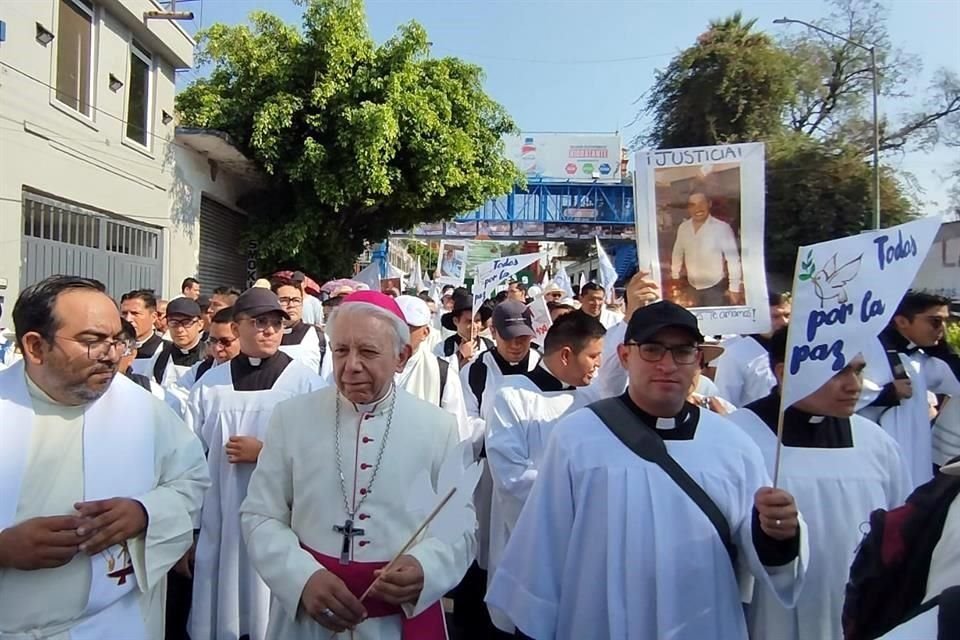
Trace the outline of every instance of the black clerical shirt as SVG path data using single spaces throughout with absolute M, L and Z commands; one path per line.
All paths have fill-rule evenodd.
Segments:
M 231 375 L 234 391 L 259 391 L 271 389 L 288 365 L 293 361 L 287 354 L 279 351 L 266 359 L 252 358 L 242 354 L 230 361 Z

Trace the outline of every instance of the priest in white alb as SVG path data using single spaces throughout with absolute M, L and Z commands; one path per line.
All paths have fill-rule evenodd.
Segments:
M 0 612 L 0 638 L 60 640 L 164 640 L 164 596 L 167 572 L 191 546 L 204 492 L 210 483 L 200 442 L 166 405 L 127 377 L 116 374 L 125 346 L 118 309 L 98 281 L 56 275 L 22 291 L 13 310 L 17 341 L 24 355 L 23 360 L 0 373 Z
M 394 378 L 409 357 L 409 331 L 402 312 L 392 297 L 366 290 L 349 295 L 328 320 L 335 386 L 282 402 L 275 407 L 260 456 L 241 509 L 242 530 L 250 558 L 273 594 L 267 638 L 293 640 L 325 638 L 349 628 L 356 640 L 438 640 L 446 637 L 440 598 L 460 580 L 475 555 L 475 531 L 472 525 L 453 543 L 422 536 L 385 574 L 381 570 L 402 548 L 421 523 L 421 516 L 406 509 L 409 488 L 420 472 L 429 468 L 434 481 L 447 455 L 459 455 L 456 419 L 450 414 L 395 387 Z M 361 595 L 372 585 L 370 595 L 361 602 Z
M 241 541 L 239 509 L 258 458 L 273 409 L 281 401 L 325 386 L 317 372 L 280 350 L 286 312 L 274 292 L 266 289 L 251 288 L 238 297 L 233 307 L 232 331 L 240 343 L 240 354 L 222 366 L 212 369 L 195 384 L 188 399 L 188 421 L 207 447 L 212 485 L 205 498 L 201 516 L 201 529 L 196 549 L 192 606 L 189 627 L 190 638 L 243 638 L 263 640 L 266 632 L 270 597 L 269 590 L 253 568 Z
M 771 487 L 760 450 L 735 424 L 685 401 L 700 359 L 701 336 L 695 316 L 681 307 L 665 300 L 634 311 L 617 355 L 629 374 L 628 392 L 571 413 L 554 425 L 534 483 L 487 592 L 487 605 L 505 615 L 522 635 L 539 640 L 627 639 L 634 640 L 747 640 L 742 600 L 751 577 L 763 582 L 788 606 L 796 602 L 806 565 L 806 535 L 792 495 Z
M 863 527 L 875 509 L 890 509 L 903 504 L 911 488 L 907 469 L 896 441 L 874 423 L 854 413 L 862 386 L 863 358 L 858 355 L 817 390 L 784 411 L 779 476 L 781 486 L 795 496 L 804 509 L 810 528 L 810 564 L 804 588 L 795 607 L 786 609 L 764 585 L 757 585 L 747 614 L 752 638 L 776 638 L 784 640 L 843 640 L 841 617 L 850 566 L 863 537 Z M 728 416 L 759 446 L 772 476 L 777 458 L 777 435 L 781 400 L 779 385 L 771 394 Z M 787 328 L 782 328 L 771 336 L 768 346 L 771 369 L 782 383 L 787 345 Z

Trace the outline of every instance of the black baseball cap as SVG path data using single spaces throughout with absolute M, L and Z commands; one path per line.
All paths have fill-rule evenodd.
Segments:
M 689 331 L 697 342 L 704 342 L 704 337 L 700 331 L 696 317 L 689 311 L 681 306 L 669 301 L 659 301 L 636 310 L 628 323 L 624 338 L 624 343 L 645 343 L 663 329 L 668 328 L 677 328 Z
M 176 316 L 181 316 L 193 318 L 199 317 L 203 314 L 200 305 L 192 299 L 184 297 L 179 297 L 169 301 L 166 312 L 167 317 Z
M 233 306 L 233 312 L 235 317 L 242 315 L 253 318 L 269 313 L 274 312 L 280 313 L 285 319 L 289 319 L 289 315 L 281 306 L 275 293 L 269 289 L 257 288 L 250 288 L 239 296 Z
M 531 314 L 524 303 L 514 300 L 507 300 L 494 307 L 492 318 L 493 326 L 498 336 L 508 340 L 527 336 L 531 337 L 535 336 L 532 326 Z

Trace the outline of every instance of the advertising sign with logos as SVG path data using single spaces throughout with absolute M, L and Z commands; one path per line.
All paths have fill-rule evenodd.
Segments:
M 620 183 L 621 137 L 617 134 L 522 133 L 517 136 L 505 136 L 505 155 L 514 162 L 529 180 L 563 181 L 593 183 Z

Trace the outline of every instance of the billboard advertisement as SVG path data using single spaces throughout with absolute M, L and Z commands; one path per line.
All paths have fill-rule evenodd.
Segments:
M 506 157 L 515 163 L 529 180 L 563 181 L 593 183 L 620 183 L 621 136 L 617 134 L 522 133 L 517 136 L 504 137 Z

